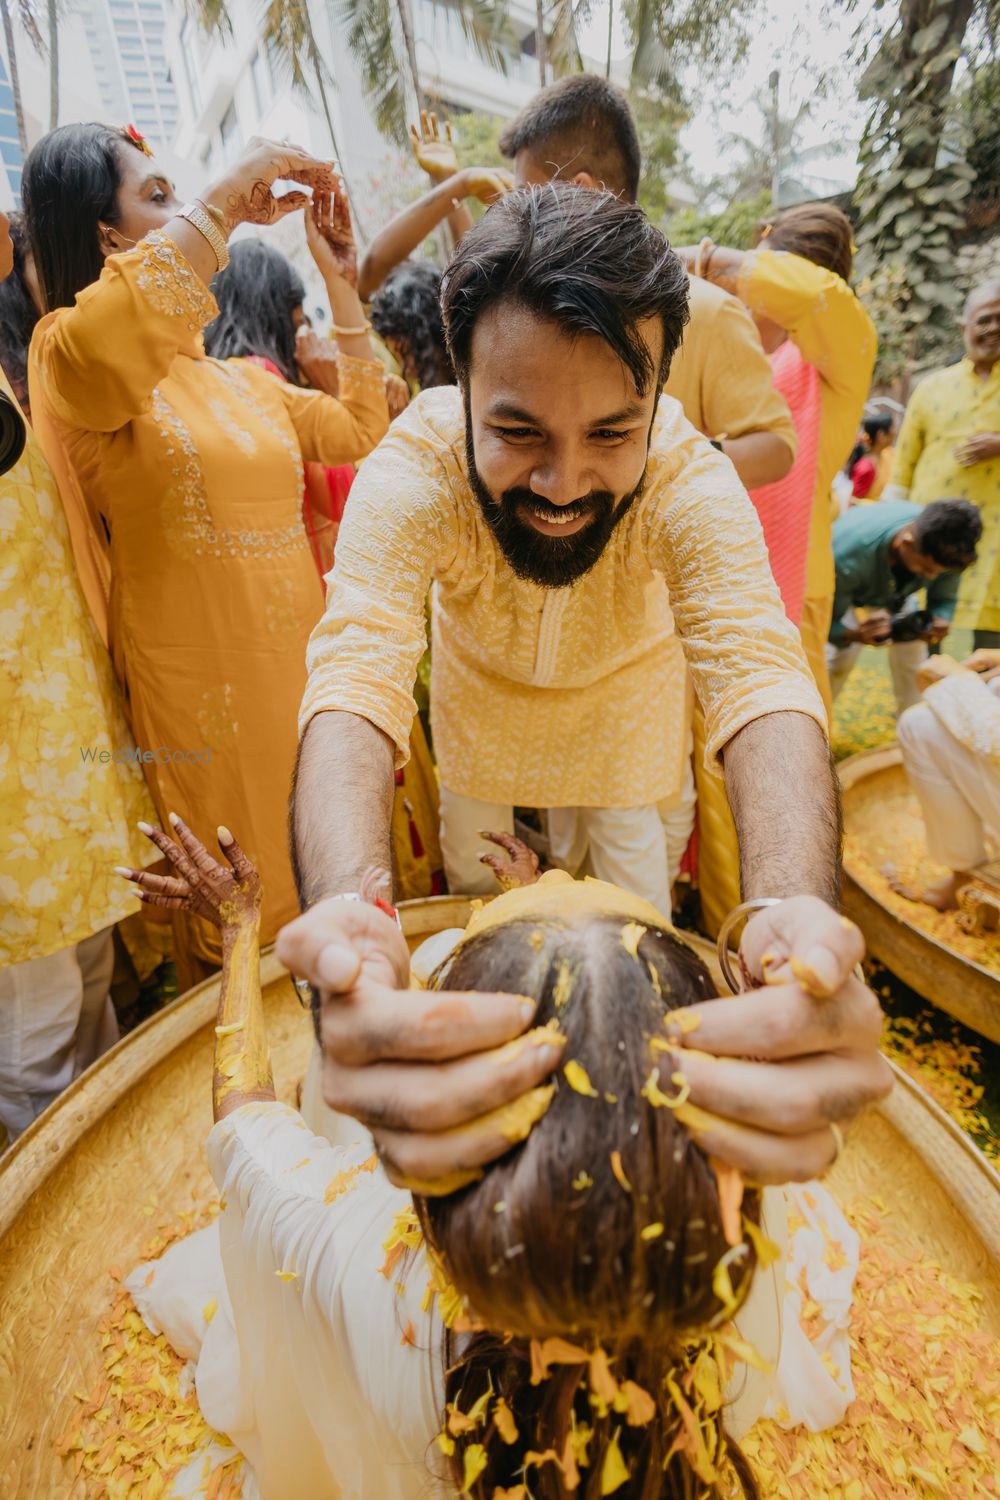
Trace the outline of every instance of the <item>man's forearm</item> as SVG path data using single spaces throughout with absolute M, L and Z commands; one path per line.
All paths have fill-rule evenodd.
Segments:
M 747 489 L 753 489 L 775 482 L 785 476 L 792 467 L 794 457 L 787 443 L 777 434 L 761 430 L 722 440 L 722 450 L 734 465 L 741 481 Z
M 360 890 L 363 880 L 373 870 L 391 872 L 390 826 L 394 785 L 395 748 L 391 739 L 367 720 L 354 714 L 337 711 L 319 713 L 309 724 L 300 747 L 292 794 L 291 823 L 293 867 L 300 903 L 304 909 L 329 896 Z
M 742 728 L 727 745 L 723 755 L 726 785 L 739 840 L 743 899 L 814 894 L 835 905 L 839 902 L 841 827 L 840 795 L 828 747 L 819 725 L 804 713 L 786 712 L 765 715 Z

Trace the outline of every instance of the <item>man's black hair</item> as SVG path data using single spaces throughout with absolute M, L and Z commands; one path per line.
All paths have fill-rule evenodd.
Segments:
M 634 203 L 637 197 L 641 165 L 641 152 L 637 129 L 627 97 L 621 89 L 604 78 L 586 74 L 574 74 L 558 80 L 538 93 L 506 128 L 498 141 L 502 153 L 511 158 L 526 149 L 539 165 L 570 182 L 576 173 L 586 171 L 598 185 Z
M 442 310 L 448 347 L 460 383 L 467 383 L 473 328 L 485 312 L 502 302 L 525 307 L 572 337 L 587 333 L 601 337 L 629 370 L 640 396 L 665 379 L 688 317 L 688 276 L 668 242 L 638 207 L 620 202 L 613 194 L 553 183 L 506 194 L 462 239 L 442 282 Z M 664 342 L 658 369 L 638 326 L 651 316 L 660 319 Z
M 979 510 L 976 505 L 966 500 L 950 499 L 929 503 L 910 528 L 914 543 L 921 552 L 949 571 L 961 571 L 975 563 L 977 545 L 982 535 L 983 526 Z

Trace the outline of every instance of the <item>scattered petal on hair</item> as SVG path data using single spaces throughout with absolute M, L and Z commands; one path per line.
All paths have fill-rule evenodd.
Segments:
M 299 1272 L 289 1269 L 280 1269 L 275 1271 L 276 1278 L 283 1282 L 292 1282 L 299 1278 Z
M 673 1072 L 670 1080 L 679 1089 L 676 1096 L 667 1096 L 660 1087 L 658 1069 L 654 1066 L 642 1089 L 641 1093 L 653 1107 L 661 1107 L 674 1108 L 685 1103 L 690 1093 L 690 1084 L 681 1072 Z
M 722 1229 L 727 1245 L 734 1246 L 741 1242 L 741 1211 L 744 1189 L 744 1180 L 738 1168 L 722 1162 L 713 1156 L 708 1156 L 709 1164 L 716 1181 Z
M 593 1186 L 593 1179 L 585 1170 L 581 1170 L 573 1180 L 572 1185 L 574 1191 L 583 1191 L 592 1186 Z
M 493 1418 L 503 1443 L 510 1445 L 517 1441 L 519 1434 L 513 1414 L 507 1402 L 503 1397 L 498 1397 L 493 1409 Z
M 572 966 L 564 960 L 560 960 L 557 969 L 557 975 L 552 994 L 553 1002 L 557 1010 L 561 1010 L 571 998 L 575 977 L 575 972 Z
M 620 1185 L 625 1191 L 631 1193 L 632 1189 L 623 1167 L 620 1152 L 616 1150 L 610 1154 L 610 1162 L 613 1174 Z
M 629 922 L 621 929 L 621 943 L 626 952 L 633 958 L 638 958 L 638 949 L 640 941 L 647 931 L 646 927 L 636 922 Z
M 225 1037 L 236 1033 L 244 1029 L 245 1021 L 241 1020 L 230 1024 L 215 1027 L 215 1035 L 218 1037 Z
M 442 1453 L 446 1456 L 451 1456 L 455 1450 L 455 1440 L 448 1434 L 447 1430 L 443 1430 L 437 1437 L 437 1443 Z
M 651 985 L 654 992 L 657 996 L 662 999 L 662 990 L 659 975 L 653 963 L 647 960 L 647 969 Z
M 604 1417 L 613 1405 L 618 1395 L 618 1385 L 611 1373 L 608 1356 L 603 1349 L 599 1348 L 590 1356 L 588 1376 L 591 1394 L 591 1401 L 600 1417 Z
M 622 1385 L 614 1406 L 618 1410 L 624 1410 L 627 1424 L 631 1426 L 645 1426 L 656 1416 L 656 1404 L 652 1396 L 642 1387 L 628 1379 Z
M 396 1214 L 393 1223 L 393 1227 L 382 1246 L 387 1253 L 385 1262 L 380 1268 L 380 1273 L 389 1279 L 396 1263 L 405 1254 L 406 1250 L 419 1248 L 423 1243 L 423 1234 L 414 1208 L 410 1205 Z
M 726 1252 L 718 1262 L 713 1272 L 712 1285 L 713 1293 L 722 1305 L 721 1310 L 710 1323 L 710 1328 L 726 1322 L 738 1308 L 740 1301 L 733 1289 L 729 1268 L 733 1264 L 746 1257 L 748 1252 L 745 1244 L 741 1242 Z
M 560 1464 L 563 1488 L 569 1493 L 573 1493 L 579 1488 L 580 1480 L 580 1475 L 575 1452 L 572 1433 L 568 1433 L 565 1440 Z
M 493 1394 L 492 1380 L 487 1388 L 466 1413 L 462 1413 L 456 1402 L 448 1403 L 446 1428 L 454 1436 L 458 1436 L 476 1428 L 485 1421 L 488 1406 Z
M 605 1101 L 610 1104 L 614 1104 L 618 1102 L 618 1096 L 611 1092 L 605 1091 L 604 1096 Z
M 640 1237 L 645 1241 L 650 1241 L 658 1238 L 662 1236 L 664 1232 L 664 1226 L 662 1222 L 655 1222 L 647 1225 L 640 1231 Z
M 412 1321 L 408 1321 L 403 1332 L 400 1342 L 403 1347 L 415 1347 L 416 1343 L 416 1337 L 414 1327 Z
M 615 1493 L 629 1478 L 629 1471 L 618 1445 L 618 1432 L 615 1431 L 605 1451 L 601 1472 L 601 1482 L 600 1493 L 602 1497 Z
M 491 1500 L 527 1500 L 527 1490 L 525 1484 L 519 1484 L 512 1487 L 498 1487 L 493 1490 Z
M 742 1224 L 744 1232 L 753 1245 L 756 1255 L 758 1268 L 765 1268 L 777 1262 L 781 1257 L 780 1247 L 763 1232 L 760 1227 L 747 1217 L 743 1215 Z
M 563 1072 L 570 1086 L 575 1092 L 588 1097 L 599 1097 L 598 1092 L 593 1086 L 585 1068 L 575 1059 L 571 1059 L 564 1065 Z
M 570 1416 L 571 1427 L 569 1437 L 572 1444 L 575 1463 L 581 1468 L 589 1466 L 588 1446 L 594 1431 L 590 1425 L 577 1421 L 575 1414 L 571 1409 Z
M 206 1324 L 211 1324 L 215 1316 L 218 1309 L 218 1302 L 216 1298 L 212 1298 L 204 1306 L 202 1310 L 203 1319 Z
M 463 1491 L 469 1491 L 487 1466 L 488 1461 L 486 1451 L 482 1444 L 477 1443 L 468 1445 L 464 1450 L 463 1459 Z

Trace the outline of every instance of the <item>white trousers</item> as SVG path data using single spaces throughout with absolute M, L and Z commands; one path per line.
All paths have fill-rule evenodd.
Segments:
M 627 808 L 551 808 L 547 813 L 550 854 L 554 863 L 574 875 L 587 873 L 634 892 L 669 917 L 671 909 L 671 892 L 694 824 L 695 800 L 693 773 L 688 759 L 681 795 L 673 807 L 663 812 L 656 804 Z M 479 837 L 480 830 L 514 832 L 513 807 L 460 796 L 441 787 L 441 844 L 446 875 L 451 891 L 482 895 L 496 894 L 497 886 L 491 870 L 479 862 L 479 856 L 487 847 Z
M 888 650 L 890 667 L 896 702 L 897 716 L 921 701 L 921 693 L 916 680 L 917 671 L 928 655 L 928 644 L 921 640 L 907 642 L 894 642 L 883 648 Z M 844 686 L 863 648 L 861 643 L 856 642 L 840 648 L 829 642 L 825 652 L 834 701 Z M 844 620 L 852 629 L 858 622 L 853 610 L 844 615 Z
M 118 1024 L 109 994 L 114 958 L 111 926 L 73 946 L 47 956 L 0 968 L 0 1119 L 12 1141 L 87 1067 L 118 1040 Z
M 1000 847 L 1000 776 L 988 760 L 959 742 L 924 702 L 903 713 L 896 730 L 908 777 L 920 803 L 926 830 L 927 846 L 931 858 L 955 871 L 969 871 L 990 858 L 987 842 Z

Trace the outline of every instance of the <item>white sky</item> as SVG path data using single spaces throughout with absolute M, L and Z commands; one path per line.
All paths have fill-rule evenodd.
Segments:
M 737 74 L 701 80 L 696 75 L 683 78 L 688 97 L 696 105 L 692 118 L 682 131 L 681 142 L 697 179 L 709 179 L 726 169 L 726 149 L 723 139 L 728 132 L 756 135 L 763 125 L 751 101 L 758 90 L 767 90 L 768 76 L 774 67 L 780 68 L 780 108 L 783 115 L 791 114 L 803 100 L 814 95 L 820 73 L 831 69 L 826 98 L 814 98 L 811 114 L 802 127 L 801 146 L 809 147 L 844 136 L 848 139 L 847 149 L 834 150 L 821 162 L 811 163 L 811 172 L 846 185 L 852 183 L 856 174 L 855 154 L 866 111 L 856 100 L 856 69 L 849 65 L 851 38 L 860 18 L 869 10 L 871 0 L 863 0 L 853 15 L 827 0 L 761 0 L 760 17 L 746 58 Z M 607 49 L 608 0 L 596 0 L 591 20 L 581 31 L 582 48 L 590 58 L 604 58 Z M 616 19 L 611 58 L 627 66 L 628 52 L 624 34 Z

